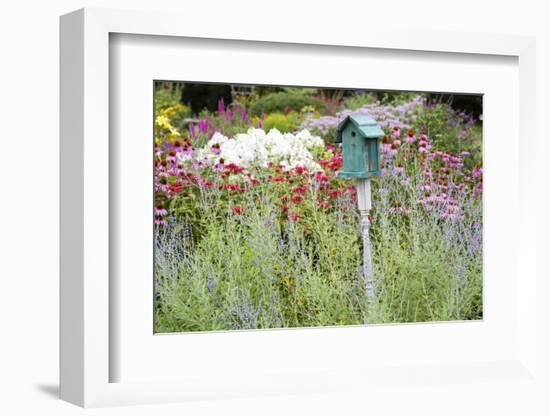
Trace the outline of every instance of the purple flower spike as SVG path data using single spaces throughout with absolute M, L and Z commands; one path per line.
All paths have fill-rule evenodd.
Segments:
M 266 115 L 265 114 L 263 111 L 261 114 L 261 120 L 265 120 Z
M 190 133 L 192 138 L 195 138 L 196 134 L 196 126 L 193 124 L 189 124 L 188 127 Z
M 199 132 L 204 133 L 205 133 L 208 131 L 209 127 L 208 119 L 201 119 L 199 122 Z
M 232 113 L 231 109 L 228 109 L 226 113 L 226 117 L 228 122 L 232 122 L 233 118 L 233 111 Z
M 241 120 L 244 121 L 247 119 L 247 113 L 245 109 L 242 109 L 241 114 Z
M 223 97 L 219 100 L 218 101 L 218 112 L 220 113 L 224 113 L 225 111 L 225 105 Z

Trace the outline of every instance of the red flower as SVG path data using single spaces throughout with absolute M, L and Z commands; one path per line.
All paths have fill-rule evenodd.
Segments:
M 301 174 L 306 172 L 308 170 L 304 167 L 300 166 L 296 166 L 295 171 L 297 174 Z
M 232 207 L 232 211 L 236 214 L 240 214 L 244 211 L 244 207 L 241 205 L 236 205 Z
M 296 195 L 291 198 L 291 201 L 296 204 L 300 203 L 304 201 L 304 198 L 300 195 Z
M 224 166 L 225 170 L 237 174 L 235 173 L 240 173 L 244 171 L 246 169 L 244 168 L 239 166 L 234 163 L 231 163 Z
M 286 178 L 285 178 L 281 176 L 276 176 L 272 178 L 272 181 L 277 182 L 282 182 L 286 181 Z
M 320 182 L 324 183 L 329 182 L 329 178 L 328 177 L 325 173 L 325 172 L 320 171 L 315 173 L 315 179 L 319 181 Z
M 329 193 L 330 198 L 334 199 L 338 198 L 342 196 L 343 192 L 341 189 L 334 189 L 336 190 L 331 190 Z
M 176 182 L 174 183 L 169 185 L 169 192 L 173 194 L 175 194 L 180 193 L 184 186 L 182 183 Z
M 220 187 L 221 189 L 225 189 L 230 190 L 236 192 L 244 192 L 245 190 L 245 189 L 240 187 L 242 186 L 238 183 L 225 183 L 227 184 L 222 184 Z
M 328 209 L 331 207 L 331 203 L 328 201 L 327 200 L 319 199 L 317 205 L 320 209 Z
M 303 186 L 298 186 L 292 189 L 292 192 L 296 194 L 303 194 L 307 192 L 307 188 L 306 187 L 302 185 Z
M 338 154 L 331 159 L 327 165 L 328 168 L 332 170 L 338 170 L 342 167 L 343 161 L 342 156 Z

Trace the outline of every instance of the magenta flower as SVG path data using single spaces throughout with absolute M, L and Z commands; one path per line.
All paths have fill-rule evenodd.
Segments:
M 199 132 L 204 133 L 205 133 L 208 131 L 209 127 L 209 123 L 208 119 L 201 119 L 198 124 L 199 130 Z
M 399 139 L 401 134 L 401 132 L 399 128 L 398 127 L 394 127 L 392 130 L 392 136 L 397 139 Z
M 160 206 L 156 207 L 155 208 L 155 215 L 158 216 L 163 216 L 167 215 L 167 211 L 164 207 Z
M 219 100 L 218 101 L 218 112 L 220 113 L 224 113 L 225 111 L 225 105 L 223 97 Z

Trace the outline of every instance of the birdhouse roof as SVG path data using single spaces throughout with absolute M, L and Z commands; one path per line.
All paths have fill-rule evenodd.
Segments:
M 338 124 L 336 135 L 336 143 L 342 142 L 342 132 L 350 122 L 355 126 L 361 135 L 365 138 L 375 138 L 384 136 L 384 133 L 379 126 L 375 120 L 371 117 L 367 115 L 361 114 L 354 115 L 350 115 L 348 116 Z

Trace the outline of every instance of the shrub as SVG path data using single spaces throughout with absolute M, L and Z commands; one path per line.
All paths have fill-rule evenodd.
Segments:
M 362 92 L 364 93 L 359 93 L 352 96 L 346 99 L 345 103 L 345 107 L 351 110 L 356 110 L 366 105 L 370 105 L 376 103 L 376 97 L 370 93 L 366 93 Z
M 278 112 L 281 113 L 285 113 L 292 110 L 298 112 L 305 106 L 311 106 L 321 112 L 326 111 L 326 104 L 321 100 L 306 94 L 300 91 L 295 92 L 285 91 L 273 93 L 264 96 L 259 99 L 251 106 L 250 110 L 252 114 L 258 116 L 265 112 L 265 114 Z
M 426 105 L 418 108 L 416 114 L 416 118 L 414 124 L 414 128 L 418 131 L 425 129 L 427 133 L 432 139 L 435 148 L 442 151 L 458 154 L 461 152 L 466 152 L 470 153 L 469 157 L 465 158 L 465 163 L 468 168 L 481 164 L 482 153 L 481 150 L 481 130 L 475 125 L 475 121 L 472 116 L 461 112 L 457 112 L 449 105 L 445 103 L 439 103 L 430 106 Z
M 268 114 L 262 122 L 262 126 L 264 130 L 268 131 L 274 128 L 282 132 L 291 132 L 295 130 L 301 122 L 299 114 L 293 111 L 289 112 L 291 113 L 286 114 L 276 113 L 272 113 Z

